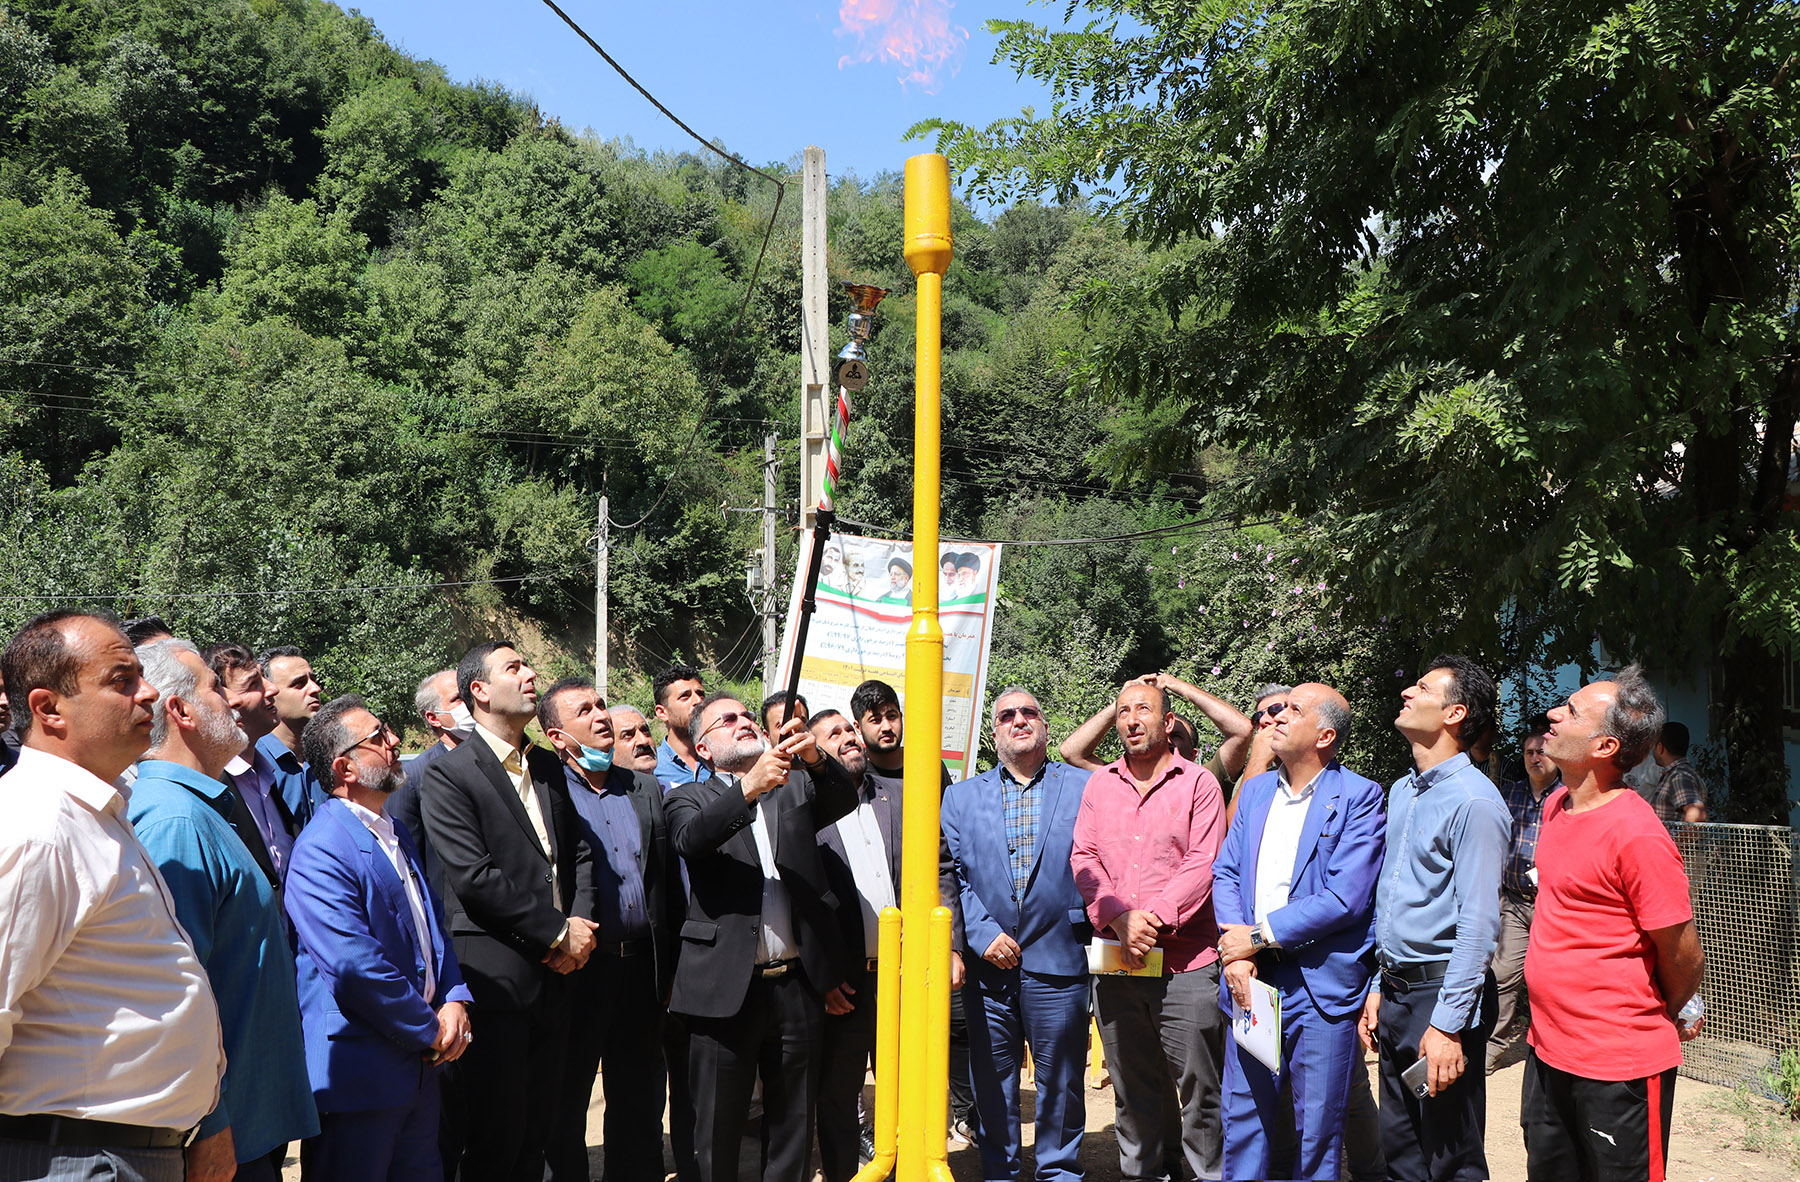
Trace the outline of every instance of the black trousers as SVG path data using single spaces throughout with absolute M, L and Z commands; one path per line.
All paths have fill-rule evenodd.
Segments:
M 546 1157 L 552 1182 L 589 1182 L 587 1116 L 597 1069 L 601 1072 L 605 1101 L 603 1138 L 605 1182 L 659 1182 L 663 1179 L 662 1126 L 665 1073 L 654 957 L 648 953 L 625 957 L 597 954 L 573 976 L 574 998 L 569 1024 L 567 1057 Z
M 686 1016 L 666 1010 L 662 1017 L 662 1046 L 668 1081 L 668 1116 L 670 1149 L 677 1182 L 701 1182 L 694 1139 L 695 1118 L 689 1077 L 689 1040 Z
M 1622 1081 L 1599 1081 L 1576 1076 L 1541 1062 L 1534 1049 L 1527 1054 L 1520 1115 L 1527 1149 L 1527 1178 L 1538 1182 L 1664 1182 L 1677 1068 L 1644 1078 Z
M 1410 986 L 1399 986 L 1383 975 L 1377 1035 L 1380 1053 L 1380 1122 L 1390 1182 L 1478 1182 L 1489 1177 L 1484 1148 L 1486 1103 L 1485 1048 L 1494 1025 L 1497 997 L 1494 975 L 1488 970 L 1469 1025 L 1459 1032 L 1467 1065 L 1460 1077 L 1435 1097 L 1416 1098 L 1399 1077 L 1414 1062 L 1440 992 L 1441 980 Z
M 821 1080 L 817 1104 L 817 1132 L 820 1154 L 820 1169 L 825 1182 L 849 1182 L 859 1167 L 860 1141 L 858 1106 L 876 1039 L 876 976 L 871 972 L 853 999 L 852 1012 L 842 1015 L 825 1015 L 822 1020 Z
M 963 1121 L 979 1133 L 979 1117 L 976 1109 L 971 1064 L 970 1040 L 966 1022 L 962 988 L 951 990 L 949 1025 L 949 1107 L 952 1122 Z
M 729 1018 L 688 1017 L 689 1077 L 695 1115 L 695 1148 L 701 1182 L 737 1182 L 740 1150 L 755 1082 L 762 1082 L 764 1164 L 762 1182 L 806 1182 L 820 1076 L 822 998 L 807 985 L 803 972 L 797 964 L 780 977 L 753 977 L 741 1010 Z
M 477 1005 L 470 1016 L 474 1039 L 465 1054 L 445 1067 L 440 1141 L 446 1178 L 466 1182 L 542 1182 L 545 1152 L 562 1078 L 568 1035 L 570 991 L 566 979 L 547 980 L 536 1005 L 527 1010 L 500 1010 Z

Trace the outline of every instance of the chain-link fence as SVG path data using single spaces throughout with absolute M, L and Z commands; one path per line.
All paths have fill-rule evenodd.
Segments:
M 1797 910 L 1800 906 L 1800 838 L 1788 827 L 1705 824 L 1677 826 L 1676 840 L 1686 863 L 1696 924 L 1706 958 L 1705 1023 L 1700 1037 L 1684 1045 L 1683 1075 L 1716 1085 L 1759 1087 L 1781 1051 L 1800 1049 L 1800 959 L 1796 955 Z

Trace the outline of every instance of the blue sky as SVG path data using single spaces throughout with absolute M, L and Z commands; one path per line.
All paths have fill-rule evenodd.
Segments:
M 1061 8 L 1017 0 L 666 0 L 620 4 L 611 0 L 557 0 L 563 9 L 664 104 L 708 139 L 718 138 L 752 165 L 789 160 L 811 143 L 825 148 L 831 174 L 854 172 L 865 178 L 903 166 L 906 156 L 931 149 L 930 142 L 901 143 L 906 128 L 923 117 L 943 116 L 980 124 L 1016 113 L 1027 104 L 1047 112 L 1050 98 L 1039 86 L 1018 80 L 1007 67 L 988 64 L 998 39 L 983 30 L 989 18 L 1019 18 L 1059 25 Z M 547 114 L 578 130 L 588 125 L 604 137 L 627 136 L 648 150 L 693 146 L 683 132 L 647 102 L 538 0 L 365 0 L 357 6 L 394 45 L 415 57 L 437 61 L 457 82 L 484 78 L 531 95 Z M 883 53 L 884 36 L 900 25 L 927 33 L 918 43 L 938 47 L 908 64 Z M 861 37 L 846 20 L 867 28 Z

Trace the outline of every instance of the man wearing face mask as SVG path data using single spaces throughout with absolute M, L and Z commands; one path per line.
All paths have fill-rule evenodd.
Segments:
M 615 762 L 617 743 L 607 708 L 592 682 L 578 676 L 556 682 L 540 697 L 537 714 L 540 726 L 561 757 L 580 835 L 593 852 L 597 944 L 585 967 L 573 974 L 574 1001 L 568 1053 L 546 1157 L 553 1182 L 589 1179 L 586 1135 L 587 1114 L 597 1067 L 605 1089 L 605 1182 L 657 1182 L 662 1176 L 662 1127 L 665 1072 L 661 1035 L 662 1000 L 667 996 L 674 968 L 671 921 L 678 921 L 683 900 L 677 864 L 669 852 L 663 795 L 654 775 Z
M 678 785 L 666 796 L 671 844 L 688 866 L 691 890 L 670 1007 L 686 1016 L 690 1037 L 689 1076 L 696 1117 L 695 1138 L 701 1182 L 734 1182 L 753 1086 L 760 1073 L 765 1111 L 765 1182 L 800 1182 L 806 1175 L 818 1083 L 820 1030 L 825 991 L 837 983 L 836 925 L 817 840 L 819 831 L 857 808 L 857 786 L 839 763 L 824 756 L 796 718 L 788 723 L 777 746 L 768 747 L 754 710 L 727 694 L 713 694 L 693 710 L 689 736 L 694 749 L 715 771 L 705 780 Z
M 404 781 L 387 802 L 386 814 L 405 824 L 417 847 L 423 868 L 437 890 L 442 888 L 422 819 L 420 790 L 426 768 L 435 760 L 453 750 L 474 732 L 475 722 L 458 689 L 456 670 L 443 669 L 423 679 L 415 691 L 415 709 L 435 740 L 406 765 Z
M 233 795 L 219 779 L 226 763 L 245 747 L 247 737 L 235 721 L 215 675 L 188 641 L 169 638 L 136 649 L 145 677 L 160 695 L 154 705 L 150 749 L 142 763 L 128 803 L 128 819 L 167 883 L 176 918 L 189 937 L 218 1003 L 227 1067 L 218 1104 L 198 1126 L 201 1139 L 229 1130 L 239 1179 L 276 1179 L 289 1142 L 317 1134 L 319 1126 L 306 1071 L 292 957 L 285 924 L 272 884 L 228 822 Z
M 298 935 L 298 976 L 309 1073 L 320 1116 L 321 1135 L 301 1147 L 303 1178 L 345 1182 L 383 1182 L 437 1177 L 442 1171 L 438 1142 L 441 1065 L 458 1059 L 474 1040 L 467 1010 L 472 995 L 463 981 L 439 903 L 420 871 L 410 834 L 386 815 L 385 805 L 401 781 L 396 735 L 354 694 L 324 704 L 301 737 L 304 754 L 331 793 L 294 847 L 288 908 Z

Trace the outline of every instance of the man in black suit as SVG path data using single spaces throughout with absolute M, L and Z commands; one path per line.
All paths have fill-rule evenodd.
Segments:
M 713 694 L 694 713 L 689 728 L 695 751 L 715 770 L 712 778 L 672 788 L 665 800 L 673 848 L 686 862 L 691 889 L 670 1008 L 688 1017 L 690 1082 L 696 1115 L 696 1146 L 702 1182 L 736 1182 L 740 1144 L 755 1081 L 760 1074 L 764 1104 L 765 1182 L 801 1182 L 806 1177 L 819 1079 L 819 1045 L 824 993 L 841 980 L 834 897 L 827 885 L 817 843 L 818 831 L 857 808 L 858 788 L 842 766 L 820 754 L 812 735 L 793 719 L 774 748 L 768 746 L 755 711 L 729 695 Z
M 678 866 L 669 848 L 662 789 L 652 774 L 632 771 L 614 759 L 617 746 L 605 701 L 586 678 L 567 678 L 552 685 L 540 698 L 537 721 L 564 761 L 565 780 L 581 835 L 592 851 L 598 945 L 586 966 L 572 976 L 574 996 L 567 1064 L 547 1156 L 552 1182 L 588 1182 L 587 1115 L 597 1067 L 605 1086 L 604 1182 L 662 1182 L 662 1128 L 665 1070 L 661 1037 L 662 1005 L 672 983 L 674 964 L 673 922 L 678 923 L 684 902 Z
M 445 884 L 445 910 L 462 971 L 474 998 L 475 1039 L 468 1053 L 446 1068 L 441 1140 L 447 1178 L 460 1167 L 463 1182 L 539 1182 L 565 1054 L 570 1007 L 569 974 L 584 965 L 595 947 L 591 850 L 581 841 L 560 763 L 552 753 L 530 745 L 523 732 L 536 709 L 535 674 L 509 642 L 487 642 L 469 650 L 457 667 L 459 691 L 477 721 L 473 738 L 429 765 L 421 790 L 423 818 Z

